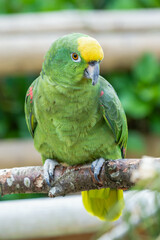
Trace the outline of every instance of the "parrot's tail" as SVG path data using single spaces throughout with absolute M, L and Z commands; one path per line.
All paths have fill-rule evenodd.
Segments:
M 114 221 L 118 219 L 120 216 L 124 207 L 123 190 L 119 190 L 107 188 L 103 188 L 105 189 L 95 190 L 86 191 L 82 192 L 82 197 L 83 203 L 87 211 L 93 215 L 96 216 L 102 220 Z

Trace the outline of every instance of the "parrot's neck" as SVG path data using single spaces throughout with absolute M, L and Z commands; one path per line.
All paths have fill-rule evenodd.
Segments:
M 58 84 L 55 80 L 54 82 L 50 81 L 47 77 L 45 79 L 41 81 L 42 83 L 42 87 L 45 91 L 50 92 L 51 98 L 51 99 L 55 99 L 57 96 L 57 101 L 58 105 L 62 105 L 66 108 L 68 107 L 67 102 L 72 105 L 76 106 L 77 115 L 78 113 L 79 115 L 78 107 L 77 109 L 77 104 L 80 104 L 80 108 L 84 110 L 86 113 L 87 108 L 90 107 L 95 109 L 98 104 L 98 100 L 100 95 L 100 86 L 98 82 L 94 87 L 92 84 L 91 79 L 83 79 L 77 84 L 72 86 L 63 84 Z M 74 109 L 70 109 L 71 111 Z
M 39 83 L 40 92 L 43 93 L 44 102 L 48 103 L 43 111 L 46 112 L 46 116 L 48 116 L 48 112 L 52 119 L 53 127 L 56 128 L 56 133 L 66 142 L 70 145 L 77 141 L 77 139 L 86 134 L 94 127 L 101 117 L 101 114 L 96 114 L 100 112 L 99 105 L 100 88 L 99 84 L 92 86 L 91 80 L 86 82 L 83 79 L 82 85 L 79 84 L 78 88 L 73 88 L 51 83 L 48 79 L 47 81 L 41 79 Z M 40 110 L 42 111 L 42 105 Z

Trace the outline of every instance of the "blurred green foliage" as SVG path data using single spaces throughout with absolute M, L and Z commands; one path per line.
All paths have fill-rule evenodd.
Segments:
M 25 137 L 29 136 L 29 135 L 26 124 L 25 125 L 24 108 L 24 100 L 27 89 L 31 83 L 35 78 L 35 76 L 17 76 L 15 77 L 5 77 L 1 79 L 0 88 L 0 138 L 12 138 Z
M 143 132 L 151 132 L 160 133 L 160 126 L 159 122 L 160 116 L 160 64 L 154 55 L 150 54 L 145 54 L 136 64 L 133 68 L 132 71 L 126 72 L 111 73 L 105 78 L 109 79 L 109 80 L 116 90 L 128 117 L 128 122 L 131 128 L 139 129 Z
M 111 83 L 117 92 L 126 113 L 128 122 L 129 130 L 128 149 L 135 152 L 142 154 L 146 151 L 145 139 L 142 133 L 145 134 L 152 133 L 160 136 L 160 64 L 154 55 L 145 53 L 137 62 L 131 71 L 125 72 L 110 73 L 106 77 Z
M 22 199 L 26 199 L 39 198 L 48 197 L 48 194 L 42 193 L 19 193 L 15 194 L 10 194 L 2 196 L 0 194 L 0 201 L 15 200 Z
M 127 9 L 148 8 L 155 8 L 160 7 L 160 0 L 129 0 L 131 1 L 125 0 L 80 0 L 82 1 L 76 0 L 24 0 L 1 0 L 0 3 L 0 13 L 11 13 L 32 12 L 53 11 L 65 9 Z

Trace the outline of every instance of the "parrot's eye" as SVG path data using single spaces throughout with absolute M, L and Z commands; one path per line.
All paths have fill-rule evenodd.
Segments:
M 73 53 L 72 52 L 71 57 L 74 62 L 80 62 L 81 60 L 81 59 L 77 53 Z

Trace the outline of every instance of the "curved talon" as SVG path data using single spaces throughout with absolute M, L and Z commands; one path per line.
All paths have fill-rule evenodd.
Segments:
M 55 167 L 58 165 L 58 162 L 54 160 L 50 159 L 46 159 L 44 165 L 44 178 L 47 184 L 51 187 L 51 181 L 53 181 Z
M 99 175 L 104 162 L 106 161 L 102 158 L 101 158 L 99 159 L 98 159 L 92 162 L 91 169 L 94 174 L 94 179 L 95 177 L 96 181 L 100 182 L 99 178 L 98 177 Z

